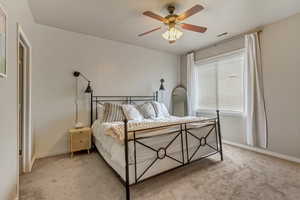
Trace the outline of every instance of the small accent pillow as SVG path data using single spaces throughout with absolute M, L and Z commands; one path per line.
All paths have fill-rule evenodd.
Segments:
M 104 105 L 105 108 L 103 120 L 105 122 L 110 122 L 123 121 L 124 119 L 124 115 L 123 111 L 122 106 L 118 104 L 106 103 Z
M 103 104 L 98 103 L 97 106 L 97 119 L 101 122 L 103 122 L 104 117 L 105 107 Z
M 164 103 L 160 103 L 161 107 L 161 112 L 162 112 L 164 117 L 169 117 L 170 116 L 169 112 Z
M 122 105 L 123 110 L 125 115 L 128 121 L 129 120 L 139 120 L 139 121 L 144 119 L 144 118 L 137 108 L 135 107 L 137 106 L 133 105 L 127 104 L 129 105 Z
M 137 108 L 141 113 L 145 119 L 152 119 L 156 118 L 156 113 L 152 104 L 153 103 L 148 102 L 150 103 L 145 103 L 137 106 Z
M 153 107 L 156 113 L 156 117 L 159 118 L 165 117 L 164 116 L 161 108 L 161 104 L 158 102 L 152 102 Z
M 152 102 L 154 109 L 156 113 L 156 117 L 161 118 L 165 117 L 169 117 L 170 115 L 166 107 L 163 103 L 156 102 Z

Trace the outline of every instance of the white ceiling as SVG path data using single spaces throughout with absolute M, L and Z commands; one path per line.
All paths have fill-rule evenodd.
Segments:
M 34 17 L 37 23 L 56 27 L 71 31 L 83 33 L 99 37 L 154 49 L 166 51 L 177 54 L 181 54 L 193 50 L 209 45 L 218 41 L 263 25 L 268 24 L 300 12 L 300 0 L 172 0 L 87 0 L 28 0 Z M 196 4 L 202 4 L 206 9 L 184 21 L 185 22 L 208 27 L 208 31 L 204 34 L 184 31 L 184 36 L 174 44 L 170 44 L 161 37 L 161 30 L 143 37 L 137 37 L 138 34 L 152 29 L 158 27 L 162 23 L 142 15 L 144 11 L 149 10 L 154 12 L 163 16 L 168 15 L 165 8 L 168 3 L 175 3 L 177 8 L 176 13 L 180 13 L 188 9 Z M 215 36 L 224 32 L 229 32 L 228 36 L 221 38 Z

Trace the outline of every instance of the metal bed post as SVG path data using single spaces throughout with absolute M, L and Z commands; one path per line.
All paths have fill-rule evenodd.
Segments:
M 220 112 L 221 111 L 217 110 L 217 124 L 218 130 L 217 130 L 219 138 L 219 142 L 220 150 L 219 150 L 221 158 L 221 161 L 223 161 L 223 154 L 222 143 L 222 139 L 220 125 Z
M 180 124 L 180 131 L 181 141 L 181 145 L 182 159 L 182 164 L 184 165 L 185 164 L 184 153 L 183 137 L 183 131 L 182 124 Z
M 135 183 L 137 183 L 137 163 L 136 148 L 136 133 L 134 130 L 133 134 L 134 140 L 133 139 L 134 145 L 134 162 L 135 176 Z
M 124 125 L 124 129 L 125 139 L 124 143 L 125 149 L 125 175 L 126 183 L 125 181 L 126 196 L 126 200 L 130 200 L 130 193 L 129 176 L 129 169 L 128 148 L 128 121 L 125 116 Z
M 90 93 L 91 97 L 90 95 L 91 101 L 90 110 L 91 108 L 90 117 L 90 125 L 92 128 L 93 122 L 93 91 Z
M 96 108 L 95 106 L 96 112 L 95 111 L 96 118 L 95 119 L 99 118 L 98 117 L 98 105 L 97 107 L 98 103 L 98 98 L 96 96 Z
M 186 152 L 187 158 L 186 162 L 188 165 L 189 161 L 189 151 L 188 146 L 189 148 L 188 141 L 188 134 L 187 129 L 187 125 L 185 122 L 184 126 L 185 136 L 186 142 L 185 140 L 186 144 Z

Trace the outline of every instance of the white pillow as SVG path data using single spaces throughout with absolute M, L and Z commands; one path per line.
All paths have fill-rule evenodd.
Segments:
M 166 107 L 163 103 L 156 102 L 152 102 L 154 108 L 156 112 L 156 117 L 161 118 L 165 117 L 169 117 L 170 115 L 167 108 Z
M 139 121 L 144 119 L 144 118 L 137 108 L 136 107 L 135 105 L 122 105 L 122 108 L 127 119 L 128 120 L 139 120 Z
M 161 107 L 161 112 L 162 112 L 164 117 L 169 117 L 170 115 L 168 110 L 164 104 L 162 103 L 160 103 Z
M 156 117 L 159 118 L 160 118 L 164 117 L 164 113 L 162 111 L 161 104 L 158 102 L 152 102 L 154 109 L 156 113 Z
M 138 107 L 137 108 L 141 113 L 145 119 L 152 119 L 156 118 L 156 113 L 152 104 L 153 103 L 145 103 L 141 105 L 136 106 Z

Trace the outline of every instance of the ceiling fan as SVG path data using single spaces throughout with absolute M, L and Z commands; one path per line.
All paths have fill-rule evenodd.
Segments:
M 198 26 L 190 24 L 182 23 L 181 22 L 191 16 L 199 12 L 204 9 L 204 7 L 200 5 L 196 5 L 189 9 L 185 12 L 179 15 L 175 14 L 174 15 L 175 7 L 176 6 L 170 5 L 166 8 L 170 14 L 165 17 L 160 16 L 150 11 L 146 11 L 142 14 L 144 15 L 160 21 L 164 23 L 167 27 L 167 31 L 162 34 L 163 38 L 170 42 L 171 43 L 175 43 L 175 41 L 179 39 L 183 34 L 178 28 L 179 26 L 183 29 L 200 33 L 202 33 L 206 32 L 207 28 L 202 26 Z M 161 29 L 163 27 L 158 27 L 156 28 L 151 30 L 140 34 L 137 36 L 143 36 L 153 32 Z

